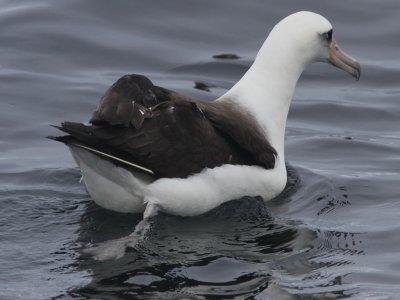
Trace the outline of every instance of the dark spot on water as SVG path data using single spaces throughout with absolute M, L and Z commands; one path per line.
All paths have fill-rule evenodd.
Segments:
M 223 54 L 213 55 L 213 58 L 218 59 L 239 59 L 240 57 L 238 55 L 230 53 L 221 53 Z
M 210 90 L 211 86 L 203 82 L 196 81 L 195 84 L 194 88 L 200 90 L 208 92 L 210 92 Z

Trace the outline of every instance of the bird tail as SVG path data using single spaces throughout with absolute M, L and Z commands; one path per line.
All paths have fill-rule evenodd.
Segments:
M 99 140 L 93 136 L 91 127 L 80 123 L 69 122 L 65 122 L 60 125 L 62 126 L 50 125 L 68 134 L 63 136 L 48 136 L 47 138 L 63 143 L 70 147 L 73 146 L 86 150 L 104 159 L 109 160 L 115 164 L 129 169 L 132 168 L 154 176 L 154 172 L 150 169 L 133 162 L 130 156 L 122 152 L 103 146 Z

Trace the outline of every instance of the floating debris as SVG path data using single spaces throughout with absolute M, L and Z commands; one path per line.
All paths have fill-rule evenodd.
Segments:
M 205 83 L 204 82 L 196 81 L 195 84 L 194 88 L 196 89 L 205 91 L 210 92 L 210 89 L 212 86 Z
M 238 55 L 230 53 L 224 53 L 222 54 L 214 55 L 213 58 L 218 59 L 239 59 L 240 57 Z

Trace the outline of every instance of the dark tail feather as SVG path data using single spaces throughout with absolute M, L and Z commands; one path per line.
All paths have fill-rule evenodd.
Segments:
M 86 126 L 80 123 L 64 122 L 59 126 L 51 125 L 51 126 L 71 135 L 59 136 L 48 136 L 49 139 L 64 143 L 69 146 L 74 146 L 88 151 L 99 156 L 112 161 L 118 165 L 120 165 L 142 171 L 148 174 L 154 175 L 153 171 L 147 168 L 130 161 L 132 160 L 130 156 L 124 153 L 103 147 L 99 146 L 99 141 L 93 135 L 90 126 Z
M 62 131 L 71 135 L 77 139 L 85 143 L 89 143 L 98 142 L 97 137 L 96 139 L 93 135 L 93 130 L 91 126 L 88 126 L 81 123 L 67 122 L 62 122 L 61 127 L 57 126 L 53 126 L 56 128 Z
M 69 144 L 73 143 L 75 141 L 76 143 L 76 139 L 75 139 L 71 136 L 67 135 L 69 136 L 47 136 L 47 138 L 55 141 L 61 142 L 68 145 Z

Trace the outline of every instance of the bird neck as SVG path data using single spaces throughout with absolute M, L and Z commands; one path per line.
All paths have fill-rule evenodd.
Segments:
M 307 57 L 300 57 L 295 52 L 296 48 L 276 39 L 271 33 L 257 55 L 253 64 L 237 84 L 219 99 L 229 99 L 246 108 L 255 118 L 264 130 L 267 138 L 272 146 L 276 149 L 280 163 L 284 166 L 284 142 L 286 122 L 289 109 L 295 88 L 296 84 L 308 61 Z M 286 47 L 281 46 L 286 44 Z

